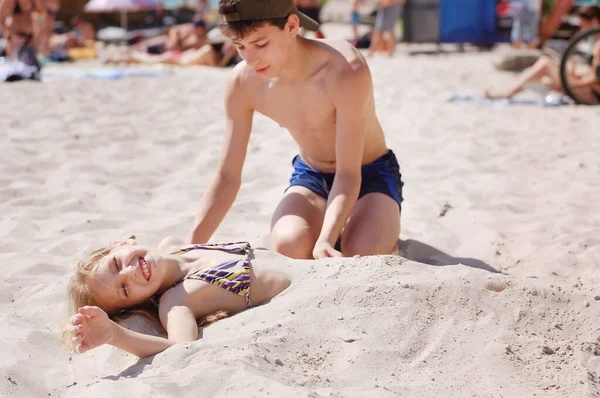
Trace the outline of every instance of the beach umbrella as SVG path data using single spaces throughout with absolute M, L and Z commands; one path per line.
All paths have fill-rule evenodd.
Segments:
M 127 12 L 132 11 L 138 11 L 150 9 L 155 9 L 162 2 L 159 0 L 91 0 L 84 6 L 84 11 L 92 13 L 120 12 L 121 16 L 121 27 L 127 31 Z
M 197 0 L 161 0 L 161 1 L 165 8 L 170 9 L 174 9 L 185 6 L 190 6 L 195 7 L 199 4 Z M 209 0 L 208 2 L 211 7 L 218 7 L 218 0 Z

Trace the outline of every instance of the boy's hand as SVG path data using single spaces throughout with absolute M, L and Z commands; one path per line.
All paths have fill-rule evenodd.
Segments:
M 318 241 L 315 245 L 313 252 L 313 257 L 316 259 L 328 258 L 333 257 L 342 257 L 342 253 L 338 251 L 328 242 L 324 241 L 322 242 Z
M 70 326 L 73 333 L 73 341 L 77 346 L 77 352 L 82 353 L 108 343 L 111 342 L 115 335 L 116 324 L 112 321 L 104 311 L 98 307 L 94 306 L 85 306 L 78 309 L 79 313 L 74 315 L 70 319 Z

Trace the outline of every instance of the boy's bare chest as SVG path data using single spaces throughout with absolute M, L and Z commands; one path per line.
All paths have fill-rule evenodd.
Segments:
M 256 111 L 268 117 L 290 131 L 293 135 L 300 134 L 311 136 L 314 132 L 322 134 L 335 128 L 335 108 L 331 100 L 319 84 L 313 85 L 291 86 L 280 86 L 266 87 L 256 94 Z

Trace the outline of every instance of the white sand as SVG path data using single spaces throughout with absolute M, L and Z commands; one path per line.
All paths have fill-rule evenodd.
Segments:
M 135 232 L 142 243 L 155 245 L 165 235 L 185 235 L 217 161 L 224 124 L 222 97 L 228 71 L 204 69 L 156 79 L 144 78 L 115 81 L 84 80 L 0 86 L 0 133 L 3 151 L 0 166 L 1 263 L 0 298 L 0 396 L 43 397 L 167 396 L 388 397 L 599 397 L 600 389 L 600 302 L 593 298 L 600 295 L 600 162 L 597 151 L 599 118 L 598 108 L 566 107 L 549 109 L 521 106 L 494 109 L 472 104 L 449 104 L 444 101 L 457 91 L 474 91 L 512 81 L 513 76 L 496 72 L 491 64 L 496 55 L 475 53 L 408 57 L 406 45 L 393 61 L 381 56 L 371 61 L 379 116 L 401 164 L 405 183 L 401 256 L 296 263 L 304 274 L 289 290 L 266 305 L 222 321 L 204 330 L 202 340 L 174 347 L 148 360 L 141 361 L 108 346 L 82 356 L 66 353 L 59 341 L 67 280 L 76 262 L 92 249 Z M 270 216 L 288 180 L 296 148 L 287 133 L 276 124 L 257 115 L 238 200 L 213 240 L 247 239 L 258 245 L 268 233 Z

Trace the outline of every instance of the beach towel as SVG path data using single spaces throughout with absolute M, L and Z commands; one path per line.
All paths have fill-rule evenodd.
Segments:
M 170 75 L 171 71 L 161 70 L 127 69 L 123 68 L 110 68 L 84 69 L 74 68 L 72 69 L 57 70 L 49 71 L 51 70 L 44 71 L 42 77 L 44 81 L 57 80 L 97 79 L 100 80 L 116 80 L 125 78 L 144 77 L 164 77 Z
M 448 101 L 452 103 L 465 102 L 470 102 L 493 107 L 503 107 L 511 105 L 528 105 L 550 107 L 569 105 L 573 103 L 568 96 L 557 94 L 550 94 L 541 99 L 529 98 L 531 99 L 523 98 L 501 99 L 490 99 L 480 96 L 464 94 L 456 94 L 449 99 Z

